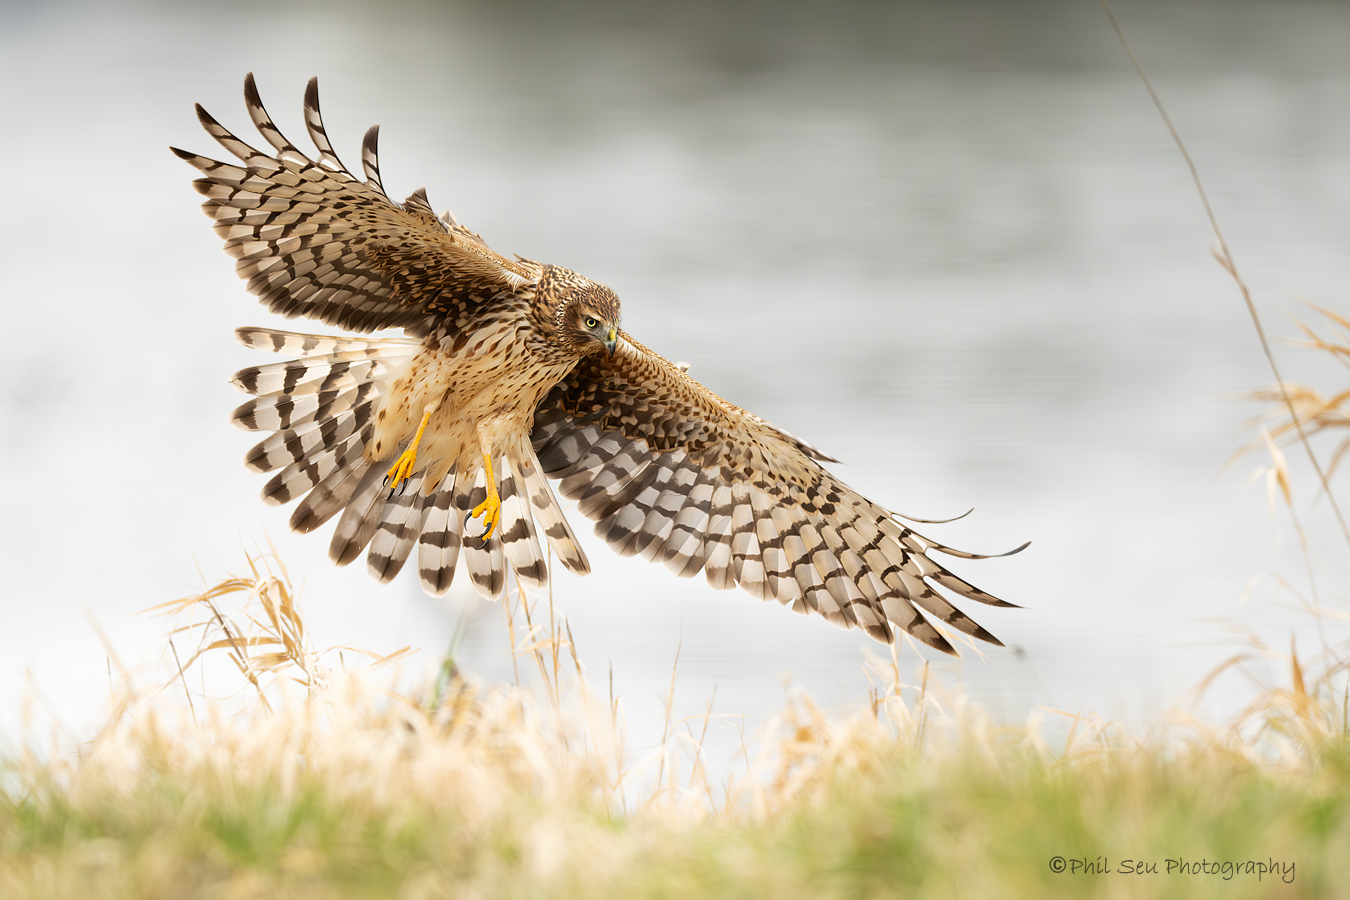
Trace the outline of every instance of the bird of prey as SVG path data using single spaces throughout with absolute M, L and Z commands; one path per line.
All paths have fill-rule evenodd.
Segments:
M 262 491 L 269 505 L 301 499 L 289 522 L 296 532 L 310 532 L 340 513 L 329 554 L 341 566 L 366 553 L 370 574 L 386 583 L 413 557 L 422 586 L 435 596 L 448 590 L 460 559 L 479 593 L 497 598 L 505 588 L 507 563 L 527 588 L 544 585 L 548 573 L 540 535 L 568 570 L 585 574 L 590 568 L 548 478 L 617 552 L 662 562 L 680 577 L 702 572 L 715 589 L 736 587 L 892 643 L 900 629 L 940 651 L 956 652 L 931 619 L 993 644 L 1001 643 L 934 588 L 994 606 L 1010 606 L 952 574 L 932 554 L 979 559 L 921 536 L 820 465 L 835 461 L 811 445 L 717 395 L 621 330 L 619 299 L 611 289 L 566 268 L 497 253 L 450 214 L 435 215 L 422 188 L 398 204 L 385 195 L 378 166 L 376 125 L 364 137 L 360 178 L 340 161 L 323 126 L 316 78 L 308 82 L 303 119 L 317 154 L 306 154 L 285 138 L 264 109 L 251 73 L 244 82 L 247 111 L 271 152 L 251 147 L 197 105 L 201 125 L 238 163 L 170 149 L 201 172 L 193 185 L 247 288 L 271 311 L 359 334 L 313 335 L 251 327 L 236 331 L 242 344 L 296 358 L 241 370 L 232 381 L 252 398 L 233 412 L 234 425 L 270 434 L 245 457 L 250 470 L 276 473 Z M 399 328 L 403 336 L 359 336 Z

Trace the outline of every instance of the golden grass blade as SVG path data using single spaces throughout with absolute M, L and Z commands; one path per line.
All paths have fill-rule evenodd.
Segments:
M 1333 510 L 1345 540 L 1350 546 L 1350 527 L 1330 490 L 1327 478 L 1305 434 L 1293 401 L 1285 392 L 1285 382 L 1281 375 L 1259 316 L 1247 286 L 1239 274 L 1231 252 L 1225 240 L 1202 183 L 1196 166 L 1127 39 L 1107 0 L 1099 0 L 1111 25 L 1179 149 L 1190 171 L 1198 193 L 1217 240 L 1214 255 L 1235 280 L 1253 323 L 1262 348 L 1273 373 L 1295 429 Z

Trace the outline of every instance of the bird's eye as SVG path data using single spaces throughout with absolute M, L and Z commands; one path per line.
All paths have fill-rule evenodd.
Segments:
M 585 317 L 584 323 L 587 328 L 595 328 L 599 323 L 595 318 L 591 317 Z

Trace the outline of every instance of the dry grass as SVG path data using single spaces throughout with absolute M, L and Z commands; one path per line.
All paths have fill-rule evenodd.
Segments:
M 1268 405 L 1266 410 L 1252 424 L 1261 428 L 1261 433 L 1242 447 L 1238 454 L 1254 452 L 1273 444 L 1286 445 L 1299 440 L 1299 424 L 1305 436 L 1329 435 L 1336 440 L 1326 472 L 1329 480 L 1350 452 L 1350 389 L 1327 395 L 1310 385 L 1286 382 L 1254 392 L 1251 397 Z M 1325 336 L 1301 320 L 1293 320 L 1305 337 L 1297 345 L 1321 353 L 1350 369 L 1350 321 L 1330 310 L 1313 305 L 1314 309 L 1325 319 L 1331 335 Z M 1274 467 L 1283 477 L 1281 487 L 1285 500 L 1289 502 L 1287 467 L 1277 449 L 1272 455 Z M 1289 406 L 1283 402 L 1286 396 L 1291 400 Z
M 902 684 L 894 661 L 875 664 L 872 709 L 853 716 L 832 718 L 798 693 L 762 738 L 744 773 L 721 785 L 708 784 L 692 732 L 630 762 L 617 703 L 594 690 L 573 653 L 570 632 L 540 601 L 516 601 L 511 628 L 523 664 L 537 666 L 547 685 L 539 696 L 512 686 L 484 686 L 444 666 L 439 677 L 411 695 L 392 692 L 382 656 L 358 673 L 324 665 L 333 652 L 310 647 L 299 607 L 276 561 L 255 558 L 248 574 L 160 610 L 174 615 L 173 640 L 194 639 L 195 650 L 151 692 L 127 682 L 101 735 L 80 748 L 32 747 L 4 764 L 0 808 L 0 898 L 122 897 L 875 896 L 1317 896 L 1339 885 L 1350 850 L 1350 760 L 1341 708 L 1295 663 L 1291 688 L 1267 691 L 1251 711 L 1265 726 L 1254 734 L 1178 720 L 1148 740 L 1130 739 L 1109 723 L 1080 719 L 1064 748 L 1046 748 L 1034 726 L 1002 727 L 955 699 Z M 1201 878 L 1167 872 L 1167 861 L 1295 865 L 1277 876 L 1255 869 Z M 213 698 L 192 687 L 211 660 L 224 663 L 228 691 Z M 1109 868 L 1110 875 L 1050 871 L 1055 856 Z M 1123 871 L 1138 860 L 1161 867 L 1144 877 Z

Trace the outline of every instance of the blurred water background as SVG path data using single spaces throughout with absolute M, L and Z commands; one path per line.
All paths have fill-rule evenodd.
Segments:
M 228 426 L 234 369 L 259 361 L 231 339 L 238 324 L 276 324 L 242 288 L 168 144 L 216 154 L 191 112 L 195 100 L 247 136 L 241 77 L 253 70 L 273 117 L 298 141 L 304 80 L 319 75 L 329 136 L 350 162 L 369 123 L 381 122 L 383 179 L 395 198 L 421 187 L 499 250 L 569 266 L 619 291 L 626 329 L 720 393 L 842 458 L 841 476 L 884 505 L 917 517 L 972 516 L 921 530 L 954 547 L 995 553 L 1032 539 L 1028 551 L 1005 560 L 955 563 L 956 572 L 1025 609 L 965 609 L 1012 648 L 933 661 L 933 676 L 1013 723 L 1042 708 L 1095 713 L 1146 728 L 1231 652 L 1234 622 L 1286 647 L 1291 631 L 1311 650 L 1317 629 L 1297 603 L 1309 582 L 1287 519 L 1247 477 L 1261 457 L 1224 467 L 1257 407 L 1241 395 L 1272 380 L 1233 282 L 1209 256 L 1213 238 L 1186 169 L 1096 3 L 178 3 L 146 1 L 0 5 L 0 157 L 7 175 L 0 229 L 0 288 L 9 336 L 0 404 L 7 515 L 0 517 L 0 741 L 15 737 L 22 696 L 35 694 L 81 737 L 98 723 L 112 667 L 86 612 L 133 667 L 160 656 L 165 623 L 133 614 L 242 569 L 244 552 L 270 536 L 298 582 L 316 644 L 422 648 L 409 670 L 433 664 L 467 615 L 461 665 L 489 680 L 514 677 L 500 605 L 424 597 L 409 572 L 389 587 L 327 562 L 327 534 L 294 537 L 240 461 L 252 438 Z M 1335 3 L 1119 3 L 1116 9 L 1196 159 L 1238 263 L 1273 334 L 1291 336 L 1304 298 L 1345 311 L 1350 271 L 1350 7 Z M 675 718 L 703 713 L 715 689 L 713 753 L 729 756 L 797 684 L 831 710 L 864 704 L 866 637 L 613 554 L 592 539 L 593 576 L 556 575 L 553 605 L 569 619 L 583 663 L 622 697 L 635 745 L 656 742 L 678 647 Z M 1323 502 L 1303 504 L 1323 601 L 1345 596 L 1346 556 Z M 1345 374 L 1305 352 L 1278 345 L 1288 375 L 1337 390 Z M 1202 712 L 1220 718 L 1245 698 L 1246 684 L 1225 680 Z M 921 657 L 904 648 L 900 670 L 913 678 Z M 1305 502 L 1314 492 L 1291 453 Z

